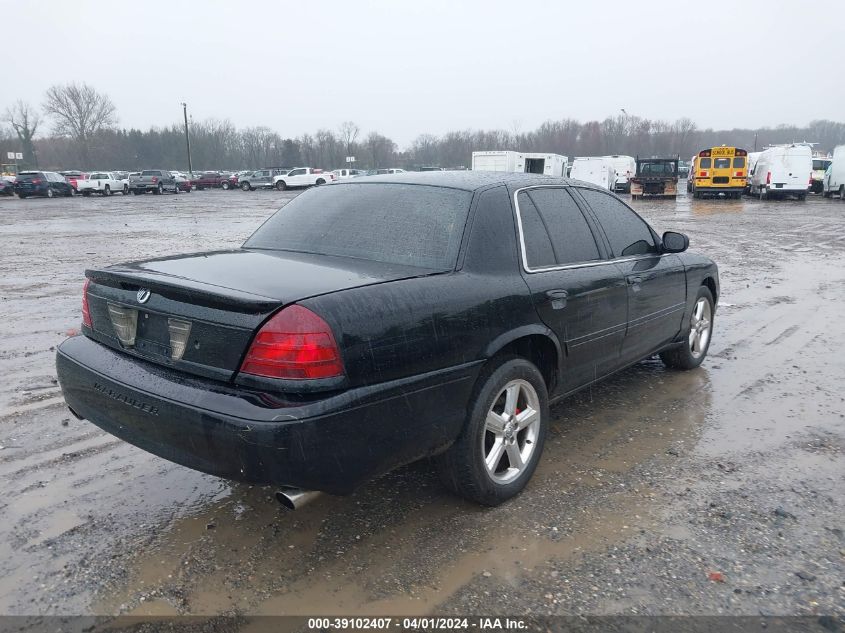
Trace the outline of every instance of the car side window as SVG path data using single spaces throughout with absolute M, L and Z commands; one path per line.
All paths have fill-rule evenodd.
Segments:
M 569 192 L 563 188 L 549 188 L 529 189 L 527 193 L 540 215 L 549 235 L 557 264 L 564 265 L 601 259 L 596 241 L 584 216 Z
M 291 171 L 288 175 L 291 176 L 297 176 L 305 174 L 305 169 L 296 169 Z
M 519 218 L 522 230 L 522 235 L 527 268 L 534 269 L 547 267 L 556 265 L 554 252 L 548 232 L 536 207 L 525 191 L 518 193 L 517 199 Z
M 609 242 L 615 257 L 624 257 L 648 254 L 658 252 L 652 232 L 647 224 L 632 210 L 619 200 L 607 193 L 592 189 L 578 188 L 580 192 L 596 216 Z

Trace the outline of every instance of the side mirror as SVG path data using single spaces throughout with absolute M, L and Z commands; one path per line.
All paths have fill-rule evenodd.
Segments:
M 689 238 L 684 234 L 667 230 L 662 237 L 662 244 L 664 252 L 674 253 L 678 253 L 686 251 L 689 245 Z

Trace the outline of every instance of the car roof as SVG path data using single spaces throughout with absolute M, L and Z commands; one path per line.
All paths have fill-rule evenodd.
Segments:
M 542 184 L 576 184 L 595 188 L 592 184 L 566 178 L 522 173 L 478 171 L 456 171 L 409 172 L 368 176 L 364 179 L 357 179 L 336 183 L 331 186 L 347 186 L 366 183 L 381 183 L 427 185 L 459 189 L 470 191 L 496 185 L 509 185 L 515 187 L 521 187 Z

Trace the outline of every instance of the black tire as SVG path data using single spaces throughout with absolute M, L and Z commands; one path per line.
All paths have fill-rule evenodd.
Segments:
M 110 196 L 113 194 L 109 185 L 105 185 L 104 191 L 103 194 L 105 196 Z
M 660 357 L 666 366 L 675 369 L 689 370 L 699 367 L 706 357 L 712 339 L 715 311 L 714 299 L 710 290 L 705 286 L 700 286 L 695 300 L 689 322 L 684 332 L 685 340 L 683 344 L 661 352 Z M 695 321 L 695 312 L 697 304 L 701 300 L 706 301 L 709 307 L 709 317 L 706 329 L 707 333 L 707 339 L 696 355 L 692 343 L 692 328 Z
M 282 180 L 280 180 L 276 182 L 276 189 L 279 191 L 284 191 L 288 188 L 287 187 L 286 183 Z
M 325 184 L 325 180 L 321 178 L 320 178 L 316 181 L 316 185 L 321 185 Z
M 221 183 L 221 187 L 223 190 L 227 190 L 231 187 L 230 186 L 229 182 L 223 181 L 225 182 Z
M 20 200 L 21 199 L 26 199 L 27 197 L 27 195 L 25 194 L 18 194 Z
M 549 422 L 549 411 L 547 387 L 541 374 L 535 365 L 520 357 L 509 356 L 502 358 L 488 367 L 479 379 L 470 402 L 469 414 L 461 434 L 448 450 L 435 458 L 436 467 L 444 485 L 462 497 L 483 505 L 495 506 L 517 495 L 527 484 L 540 461 Z M 533 442 L 528 442 L 526 437 L 518 439 L 528 428 L 512 434 L 518 450 L 520 441 L 525 442 L 523 450 L 533 444 L 528 460 L 517 475 L 511 480 L 504 482 L 494 480 L 485 463 L 485 455 L 491 435 L 487 428 L 487 415 L 504 397 L 504 388 L 513 381 L 518 381 L 532 388 L 537 400 L 538 422 Z M 503 464 L 509 450 L 504 452 L 497 464 Z
M 46 194 L 46 197 L 51 198 L 55 197 L 54 196 L 54 192 L 52 188 L 53 187 L 48 187 Z
M 131 191 L 133 195 L 141 195 L 141 191 L 138 189 L 132 189 Z
M 82 196 L 85 197 L 90 197 L 92 191 L 86 190 L 82 192 Z
M 759 191 L 759 199 L 762 201 L 767 200 L 769 196 L 768 197 L 768 192 L 767 188 L 763 187 L 761 187 Z
M 250 183 L 248 182 L 244 182 L 240 184 L 242 191 L 250 191 L 251 189 Z
M 841 185 L 839 191 L 839 198 L 841 201 L 845 201 L 845 185 Z
M 796 198 L 800 201 L 805 201 L 807 197 L 807 194 L 799 194 Z
M 124 185 L 122 192 L 122 195 L 128 195 L 129 191 L 129 189 L 128 185 Z

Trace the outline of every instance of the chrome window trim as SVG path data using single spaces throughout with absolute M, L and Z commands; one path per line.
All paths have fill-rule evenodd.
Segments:
M 583 268 L 638 260 L 656 257 L 662 257 L 664 253 L 658 253 L 625 257 L 589 261 L 557 266 L 550 266 L 539 268 L 532 268 L 528 265 L 524 234 L 521 217 L 521 212 L 518 202 L 518 195 L 522 192 L 532 189 L 551 188 L 570 188 L 572 185 L 548 184 L 532 185 L 520 188 L 514 191 L 513 198 L 519 236 L 521 263 L 524 271 L 529 274 L 553 271 Z

